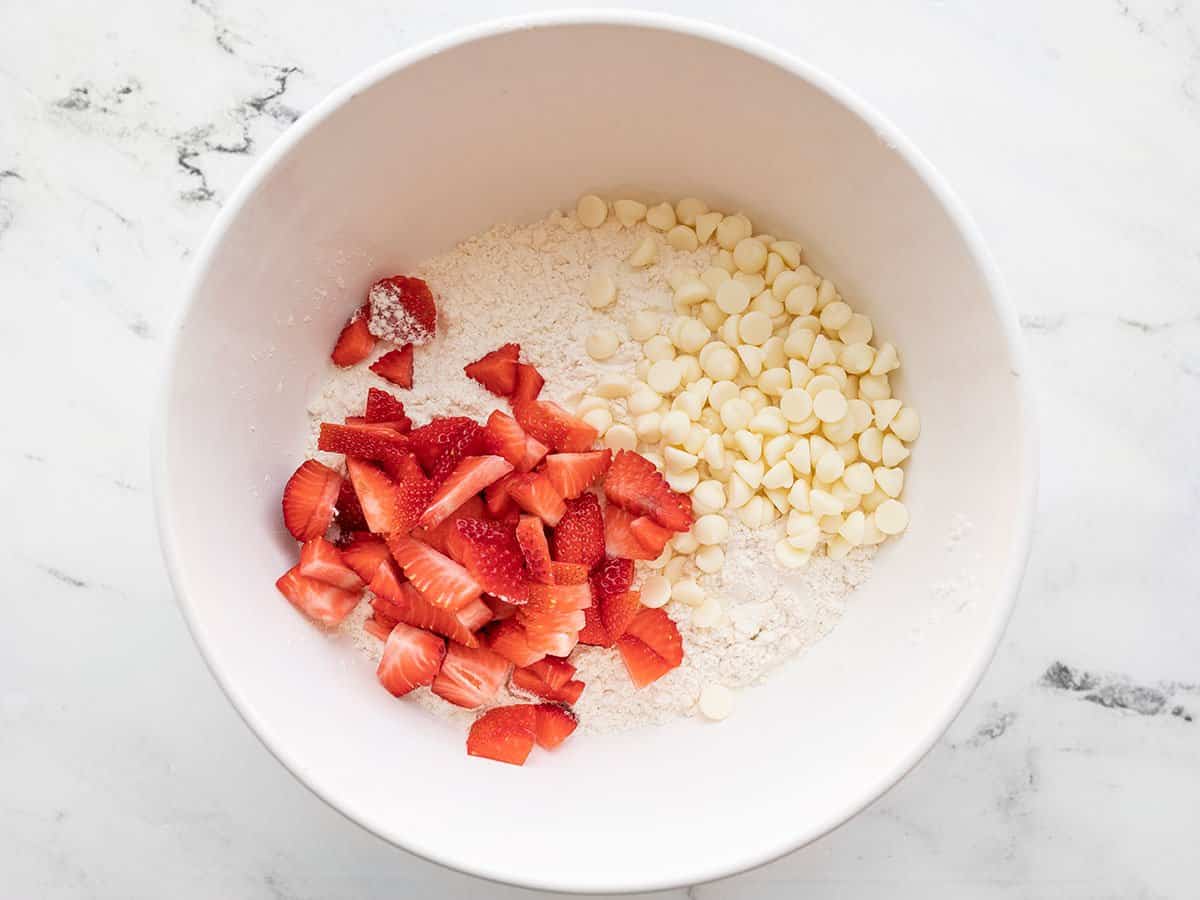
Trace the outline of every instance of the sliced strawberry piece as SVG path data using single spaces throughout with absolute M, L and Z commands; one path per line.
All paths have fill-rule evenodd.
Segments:
M 451 544 L 457 540 L 456 523 L 462 518 L 484 518 L 485 508 L 483 501 L 477 495 L 469 498 L 454 512 L 434 529 L 416 529 L 412 535 L 440 552 L 461 563 L 451 551 Z
M 422 527 L 433 528 L 442 522 L 468 499 L 513 470 L 512 465 L 500 456 L 480 456 L 464 458 L 439 487 L 419 521 Z
M 648 516 L 640 516 L 633 519 L 630 523 L 630 530 L 645 549 L 656 557 L 662 553 L 667 543 L 673 537 L 674 532 L 660 525 Z
M 565 501 L 566 511 L 554 528 L 550 541 L 552 556 L 557 561 L 581 564 L 590 570 L 604 555 L 605 545 L 605 531 L 604 518 L 595 494 L 587 493 L 574 499 Z
M 481 384 L 492 393 L 502 397 L 508 397 L 515 390 L 517 373 L 517 361 L 521 347 L 514 343 L 508 343 L 463 368 L 466 375 Z
M 503 519 L 510 510 L 517 509 L 516 503 L 508 494 L 508 485 L 514 474 L 510 474 L 498 480 L 484 489 L 484 501 L 488 517 L 497 520 Z
M 398 500 L 395 485 L 389 477 L 370 463 L 351 457 L 347 457 L 347 468 L 370 531 L 377 533 L 397 532 L 401 530 L 401 523 L 398 513 Z
M 344 560 L 338 548 L 323 537 L 317 537 L 305 542 L 301 550 L 299 568 L 300 574 L 348 591 L 361 591 L 366 584 Z
M 369 368 L 378 375 L 388 381 L 406 389 L 411 389 L 413 385 L 413 373 L 414 355 L 413 344 L 409 343 L 396 350 L 389 351 L 374 362 Z
M 524 455 L 520 463 L 515 466 L 518 472 L 528 472 L 535 468 L 548 453 L 548 448 L 543 444 L 527 434 L 526 439 Z
M 471 725 L 467 740 L 467 753 L 472 756 L 482 757 L 518 766 L 523 765 L 534 745 L 537 720 L 537 714 L 533 705 L 521 704 L 494 708 L 486 712 Z
M 473 420 L 465 416 L 434 418 L 427 424 L 412 431 L 409 435 L 412 447 L 424 469 L 430 471 L 439 456 L 443 454 L 447 448 L 458 441 L 465 434 L 479 434 L 480 426 Z
M 403 696 L 418 686 L 432 684 L 446 654 L 446 643 L 441 637 L 400 622 L 396 624 L 387 638 L 377 672 L 380 683 L 394 696 Z
M 381 563 L 391 560 L 391 555 L 384 541 L 369 534 L 355 535 L 351 541 L 341 548 L 342 559 L 364 582 L 369 583 L 373 578 Z
M 321 423 L 317 449 L 394 465 L 408 452 L 408 437 L 385 425 L 352 422 L 348 424 Z
M 555 452 L 579 452 L 589 450 L 598 436 L 598 432 L 584 421 L 572 415 L 554 402 L 534 400 L 514 404 L 514 415 L 526 432 Z
M 491 608 L 481 597 L 460 609 L 455 614 L 461 622 L 473 632 L 477 631 L 493 620 L 493 614 Z
M 599 598 L 599 608 L 601 620 L 611 640 L 615 641 L 622 637 L 626 632 L 630 623 L 642 608 L 640 601 L 640 592 L 635 590 Z
M 335 505 L 335 520 L 342 535 L 353 532 L 367 531 L 368 527 L 359 502 L 351 481 L 343 478 L 341 482 L 338 498 Z
M 682 642 L 676 625 L 662 609 L 645 609 L 639 611 L 629 624 L 625 635 L 618 639 L 617 648 L 636 687 L 644 687 L 680 664 L 683 656 Z
M 355 311 L 339 334 L 331 355 L 333 363 L 341 367 L 352 366 L 367 358 L 375 347 L 376 337 L 369 332 L 369 305 L 364 305 Z
M 485 591 L 516 604 L 524 603 L 530 594 L 526 585 L 523 557 L 515 536 L 515 529 L 502 523 L 476 519 L 460 519 L 456 524 L 458 547 L 453 540 L 448 542 L 462 563 Z
M 677 532 L 687 531 L 691 526 L 693 518 L 690 497 L 673 491 L 651 462 L 633 451 L 621 450 L 616 454 L 604 480 L 604 488 L 607 499 L 637 516 L 649 516 L 661 526 Z
M 545 653 L 549 656 L 566 657 L 574 650 L 578 643 L 578 629 L 572 629 L 553 631 L 537 631 L 527 628 L 528 638 L 530 647 Z
M 436 335 L 437 310 L 433 295 L 427 283 L 420 278 L 398 275 L 382 279 L 371 286 L 368 296 L 371 313 L 370 325 L 374 333 L 396 344 L 410 343 L 420 345 L 431 342 Z
M 432 691 L 452 704 L 467 708 L 475 708 L 493 699 L 506 678 L 510 667 L 509 661 L 497 653 L 484 648 L 471 649 L 451 642 L 441 669 L 433 680 Z
M 553 584 L 550 553 L 542 522 L 537 516 L 520 516 L 515 532 L 516 538 L 530 576 L 534 580 L 544 584 Z
M 599 597 L 593 585 L 592 594 L 592 601 L 588 608 L 584 610 L 585 616 L 585 626 L 579 631 L 578 638 L 580 643 L 596 646 L 611 647 L 614 642 L 610 639 L 601 619 L 599 607 Z
M 387 541 L 393 557 L 403 570 L 406 576 L 429 602 L 441 608 L 458 611 L 480 596 L 481 587 L 462 566 L 431 547 L 412 538 L 393 536 L 388 537 Z
M 299 564 L 287 572 L 276 581 L 276 587 L 291 604 L 310 618 L 324 625 L 333 626 L 340 624 L 355 607 L 361 598 L 361 592 L 345 590 L 301 574 Z
M 555 561 L 550 564 L 554 585 L 582 585 L 588 583 L 589 571 L 585 565 L 559 561 Z
M 607 471 L 611 463 L 612 450 L 607 449 L 599 451 L 551 454 L 545 458 L 544 472 L 560 495 L 567 499 L 578 497 Z
M 633 582 L 635 571 L 633 560 L 617 557 L 606 557 L 601 563 L 596 566 L 591 576 L 592 586 L 598 596 L 605 597 L 614 596 L 629 590 Z
M 566 664 L 565 660 L 552 656 L 546 656 L 540 662 L 526 668 L 514 669 L 511 679 L 512 687 L 547 700 L 554 700 L 573 704 L 581 694 L 585 685 L 582 681 L 568 679 L 556 685 L 549 682 L 538 672 L 538 666 L 544 663 L 559 663 Z
M 469 647 L 479 646 L 473 633 L 474 629 L 466 619 L 469 614 L 474 622 L 479 620 L 473 611 L 474 603 L 456 613 L 433 605 L 409 582 L 401 581 L 393 563 L 389 561 L 380 566 L 370 584 L 370 590 L 375 595 L 372 606 L 375 611 L 395 620 L 436 633 Z
M 591 589 L 586 583 L 570 585 L 544 585 L 534 582 L 528 583 L 529 598 L 527 615 L 530 619 L 540 622 L 548 621 L 545 614 L 561 611 L 574 612 L 581 612 L 591 605 Z M 583 617 L 573 618 L 569 621 L 578 621 L 579 624 L 573 626 L 575 631 L 581 629 L 585 623 Z
M 535 706 L 535 739 L 537 744 L 544 749 L 551 750 L 562 744 L 574 731 L 578 724 L 578 719 L 570 709 L 558 703 L 542 703 Z
M 484 595 L 481 599 L 491 612 L 491 617 L 492 621 L 503 621 L 512 618 L 520 607 L 518 605 L 509 603 L 499 598 L 488 595 Z
M 500 455 L 515 467 L 522 463 L 525 457 L 527 437 L 524 431 L 516 420 L 500 410 L 496 410 L 491 413 L 484 431 L 485 441 L 489 453 Z
M 292 475 L 285 486 L 282 501 L 282 509 L 285 526 L 297 540 L 304 541 L 323 535 L 332 520 L 335 505 L 340 493 L 342 478 L 337 472 L 314 460 L 307 460 Z
M 646 549 L 633 533 L 632 526 L 635 516 L 613 503 L 609 503 L 604 510 L 605 526 L 605 543 L 608 554 L 637 560 L 654 560 L 658 555 Z
M 548 657 L 527 667 L 529 672 L 541 680 L 550 688 L 560 688 L 572 679 L 576 673 L 576 667 L 566 660 L 552 657 Z
M 545 655 L 543 651 L 535 651 L 529 647 L 527 634 L 525 627 L 513 619 L 507 619 L 489 627 L 486 634 L 487 647 L 517 666 L 528 666 L 542 659 Z
M 546 524 L 552 527 L 558 524 L 566 510 L 565 502 L 557 493 L 546 477 L 539 473 L 519 473 L 512 476 L 507 483 L 507 493 L 522 510 L 537 516 Z
M 374 613 L 372 618 L 367 619 L 363 623 L 363 630 L 382 641 L 386 641 L 396 622 L 380 616 L 378 613 Z
M 386 423 L 400 431 L 407 432 L 411 429 L 411 419 L 407 416 L 402 402 L 385 391 L 372 387 L 368 391 L 364 417 L 367 423 Z
M 392 469 L 395 487 L 397 518 L 397 531 L 409 532 L 416 526 L 432 501 L 435 493 L 435 484 L 425 476 L 413 454 L 407 453 Z
M 510 399 L 511 403 L 514 408 L 519 404 L 535 400 L 540 393 L 545 381 L 536 368 L 528 364 L 518 364 L 516 368 L 516 384 Z

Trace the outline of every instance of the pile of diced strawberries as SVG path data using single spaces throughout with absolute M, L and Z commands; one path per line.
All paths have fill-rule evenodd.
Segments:
M 345 455 L 346 476 L 312 459 L 301 464 L 285 487 L 282 504 L 285 526 L 301 544 L 299 563 L 277 581 L 278 590 L 298 609 L 325 627 L 339 625 L 370 590 L 372 614 L 363 627 L 385 643 L 377 674 L 384 687 L 397 697 L 425 685 L 449 703 L 470 709 L 489 705 L 503 685 L 546 702 L 492 707 L 476 720 L 467 739 L 467 753 L 520 765 L 534 746 L 557 747 L 578 722 L 570 707 L 585 690 L 568 658 L 578 643 L 616 648 L 636 686 L 645 686 L 680 664 L 684 652 L 676 625 L 663 610 L 641 607 L 633 561 L 657 558 L 672 535 L 692 527 L 691 499 L 671 490 L 652 463 L 632 451 L 594 450 L 597 431 L 553 402 L 538 399 L 544 380 L 534 366 L 520 360 L 520 346 L 510 342 L 465 367 L 465 374 L 510 403 L 511 415 L 497 408 L 483 424 L 463 416 L 436 418 L 415 429 L 399 398 L 371 387 L 362 415 L 320 425 L 319 450 Z M 436 309 L 430 288 L 420 279 L 398 276 L 384 280 L 411 316 L 418 339 L 379 357 L 370 369 L 402 388 L 412 388 L 414 343 L 428 343 L 436 335 Z M 358 365 L 375 351 L 368 302 L 344 327 L 331 356 L 338 366 Z

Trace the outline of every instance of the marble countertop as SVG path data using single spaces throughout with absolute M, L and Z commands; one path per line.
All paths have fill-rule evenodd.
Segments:
M 851 898 L 1195 897 L 1200 805 L 1200 163 L 1200 4 L 1186 0 L 792 2 L 696 0 L 642 5 L 712 19 L 767 38 L 825 68 L 891 117 L 947 176 L 982 226 L 1018 305 L 1032 359 L 1042 433 L 1042 484 L 1036 539 L 1018 609 L 992 668 L 948 734 L 908 778 L 864 813 L 818 843 L 760 870 L 673 896 Z M 210 678 L 173 603 L 156 544 L 146 464 L 151 398 L 184 273 L 210 221 L 254 158 L 330 89 L 369 63 L 434 34 L 487 17 L 559 4 L 479 0 L 449 4 L 356 0 L 310 7 L 274 0 L 110 0 L 102 5 L 47 0 L 8 9 L 0 36 L 0 366 L 10 407 L 0 431 L 5 618 L 0 643 L 0 893 L 15 897 L 339 898 L 384 896 L 533 897 L 449 872 L 397 850 L 347 822 L 304 789 L 256 741 Z

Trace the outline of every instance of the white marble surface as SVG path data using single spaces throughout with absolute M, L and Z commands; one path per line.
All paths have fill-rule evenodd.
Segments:
M 859 817 L 815 845 L 753 873 L 687 891 L 688 896 L 846 898 L 1195 897 L 1200 891 L 1194 864 L 1200 795 L 1200 397 L 1200 5 L 1186 0 L 949 0 L 693 3 L 649 4 L 722 22 L 771 39 L 833 73 L 891 117 L 944 172 L 983 226 L 1022 314 L 1041 408 L 1043 480 L 1037 537 L 1019 608 L 990 673 L 949 734 L 904 782 Z M 335 4 L 185 0 L 39 0 L 0 12 L 0 365 L 8 405 L 0 432 L 0 494 L 5 508 L 0 669 L 0 895 L 15 897 L 519 897 L 529 892 L 494 887 L 407 856 L 346 822 L 303 789 L 259 745 L 210 679 L 173 604 L 153 534 L 146 451 L 151 397 L 184 271 L 210 220 L 254 157 L 328 90 L 370 62 L 438 32 L 482 18 L 554 4 L 353 0 Z

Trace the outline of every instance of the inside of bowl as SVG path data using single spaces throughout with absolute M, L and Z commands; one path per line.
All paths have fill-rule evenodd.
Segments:
M 212 251 L 181 332 L 169 390 L 162 495 L 164 533 L 186 607 L 201 645 L 238 706 L 276 754 L 321 795 L 377 833 L 440 861 L 493 877 L 541 886 L 600 890 L 683 884 L 763 861 L 823 832 L 873 798 L 926 750 L 972 686 L 1006 618 L 1027 480 L 1019 380 L 985 276 L 951 215 L 913 167 L 860 116 L 794 71 L 733 46 L 661 28 L 595 23 L 520 29 L 445 48 L 366 84 L 306 129 L 247 196 Z M 591 189 L 614 196 L 618 188 L 648 200 L 700 195 L 719 210 L 744 210 L 761 229 L 802 241 L 808 258 L 902 350 L 900 394 L 922 413 L 923 433 L 907 471 L 910 531 L 878 554 L 872 581 L 855 593 L 841 625 L 815 648 L 742 697 L 732 718 L 717 726 L 690 719 L 671 726 L 577 741 L 518 770 L 466 757 L 462 732 L 379 690 L 368 661 L 303 621 L 274 591 L 273 580 L 295 560 L 295 545 L 279 524 L 279 494 L 306 442 L 306 409 L 337 331 L 370 284 L 497 222 L 531 220 Z

